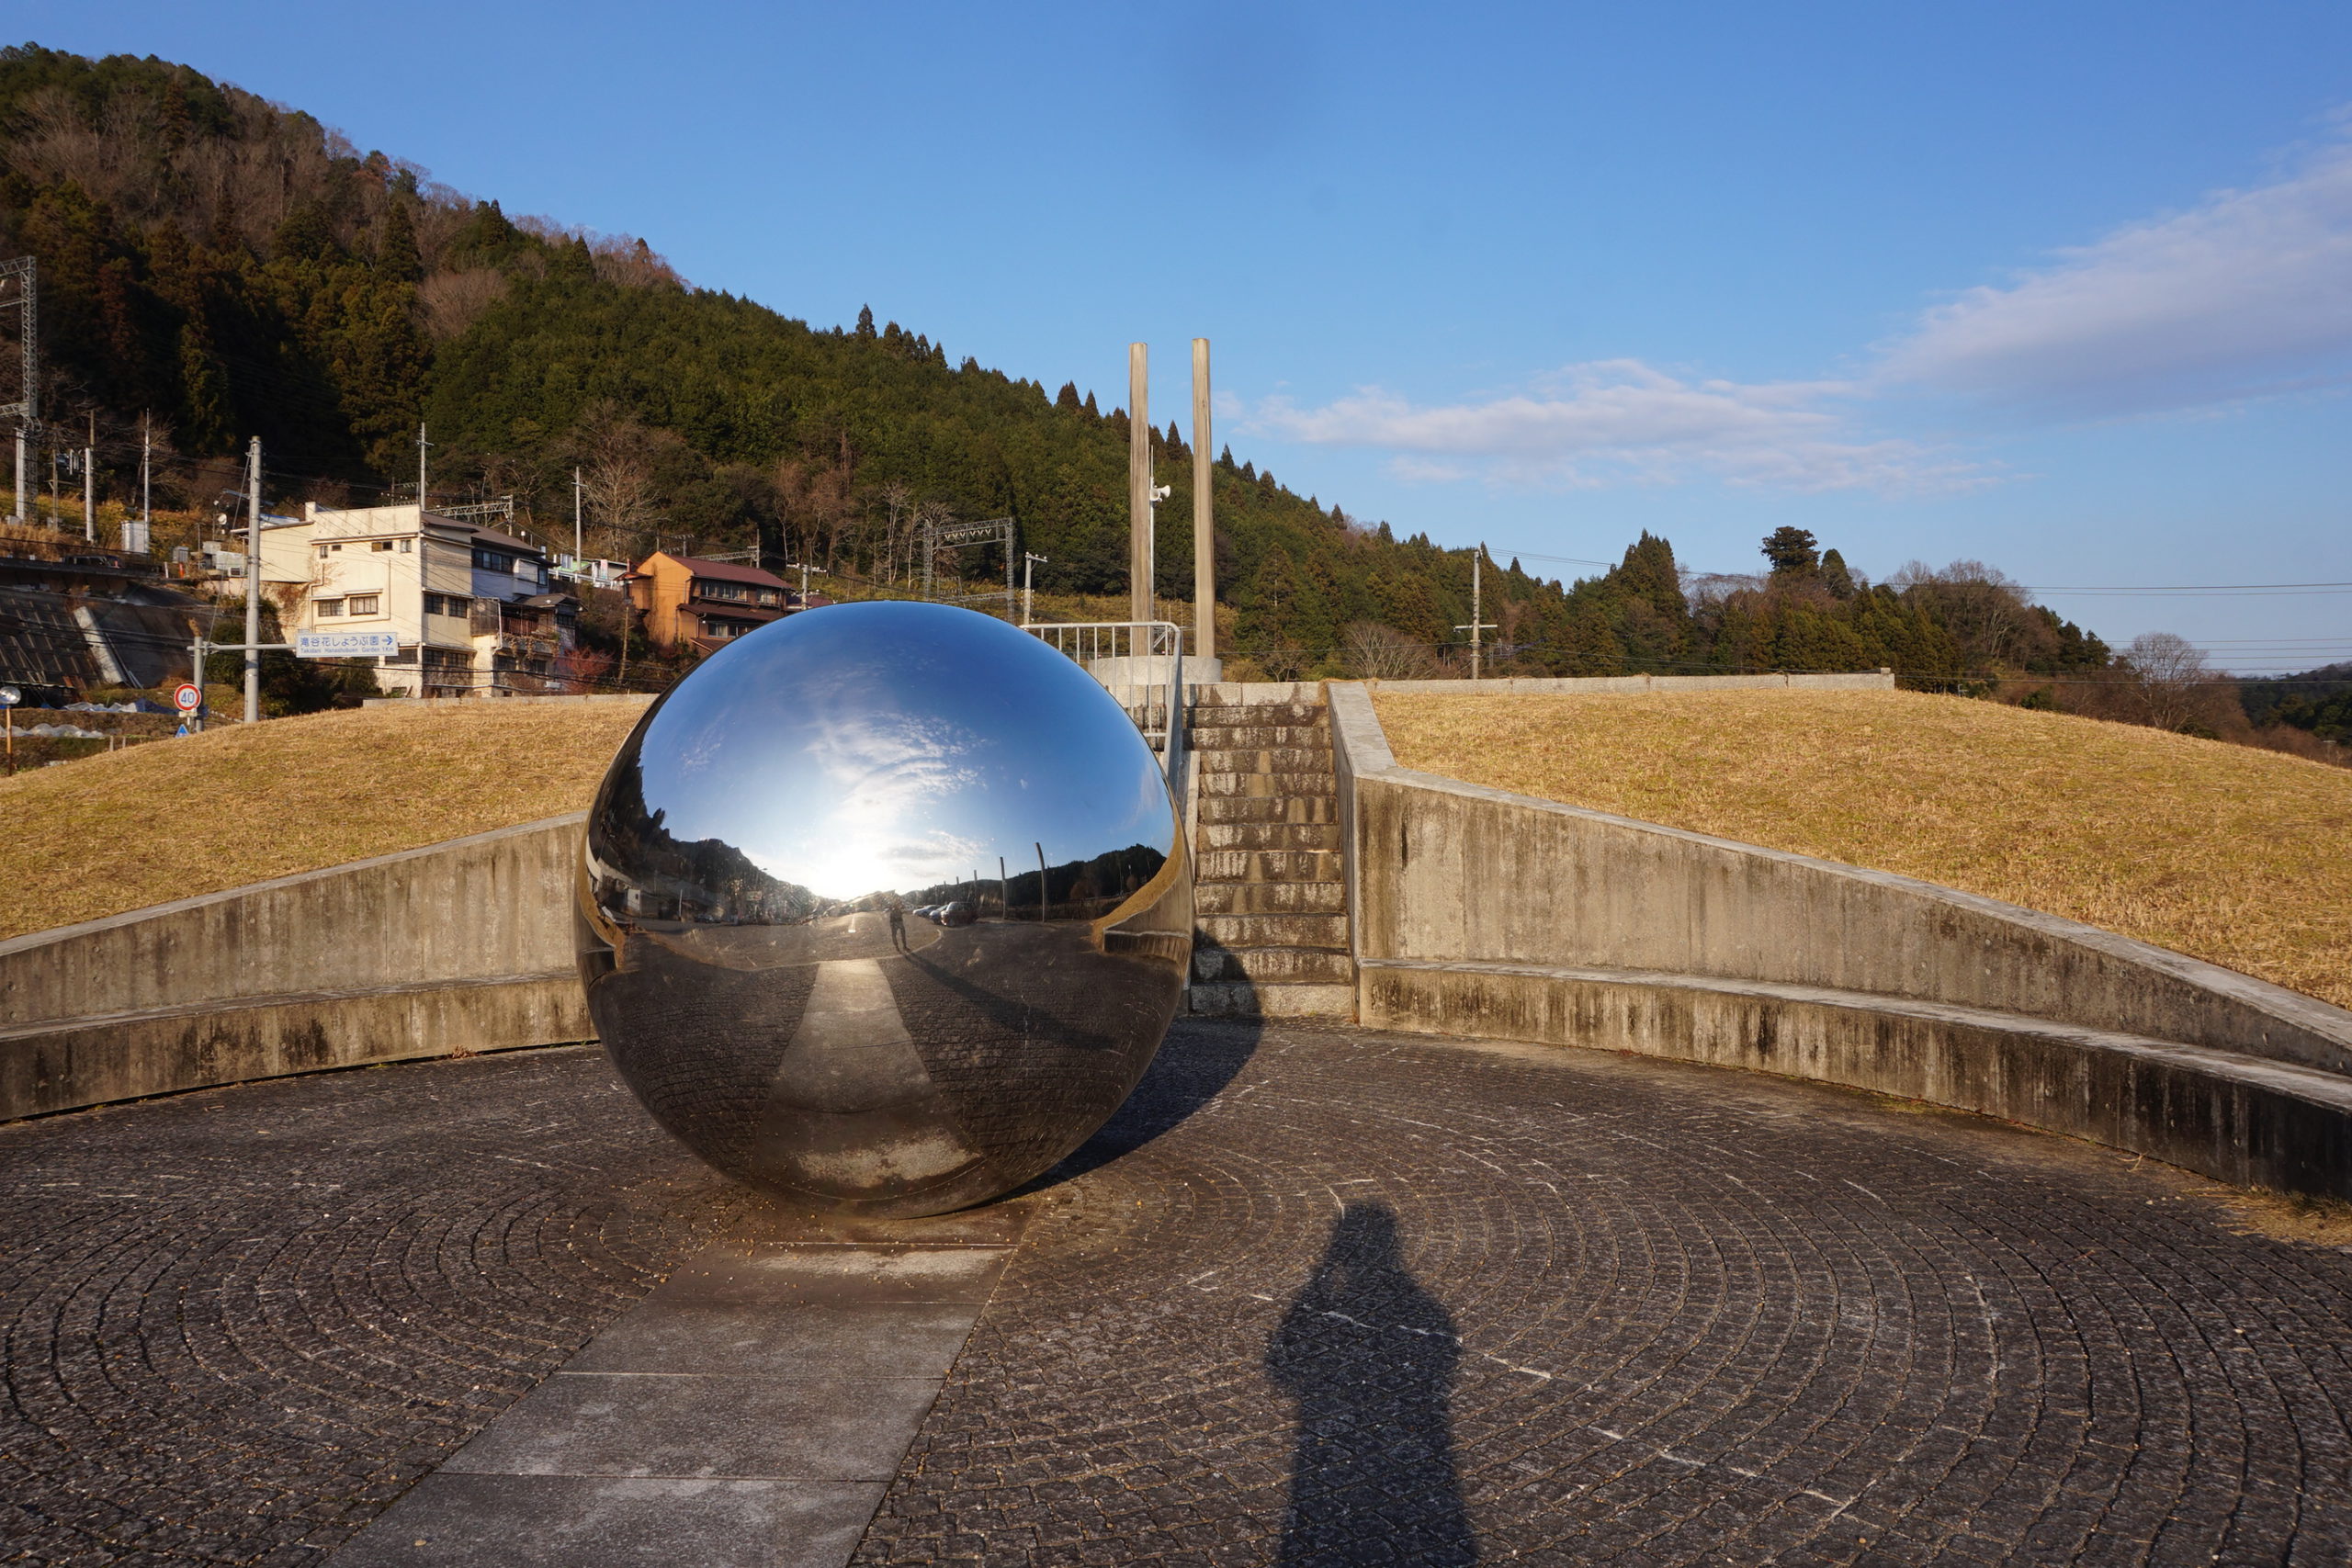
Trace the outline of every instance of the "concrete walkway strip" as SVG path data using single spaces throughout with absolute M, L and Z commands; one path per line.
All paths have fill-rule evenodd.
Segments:
M 855 1222 L 756 1214 L 708 1247 L 334 1555 L 334 1568 L 469 1568 L 488 1564 L 602 1568 L 691 1562 L 711 1568 L 837 1568 L 846 1563 L 1022 1235 L 1028 1205 L 1015 1202 L 920 1222 Z

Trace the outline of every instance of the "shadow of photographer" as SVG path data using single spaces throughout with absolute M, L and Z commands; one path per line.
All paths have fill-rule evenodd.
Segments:
M 1385 1202 L 1347 1203 L 1334 1225 L 1322 1258 L 1272 1337 L 1265 1357 L 1269 1373 L 1298 1404 L 1297 1433 L 1280 1563 L 1322 1565 L 1410 1562 L 1433 1567 L 1476 1562 L 1479 1554 L 1464 1504 L 1450 1421 L 1450 1393 L 1461 1350 L 1451 1314 L 1410 1275 L 1399 1249 L 1396 1214 Z

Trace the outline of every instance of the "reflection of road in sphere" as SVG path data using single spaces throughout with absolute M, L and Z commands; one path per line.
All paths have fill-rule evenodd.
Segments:
M 582 974 L 592 1014 L 620 1076 L 660 1122 L 719 1169 L 812 1207 L 891 1216 L 938 1213 L 997 1196 L 1038 1174 L 1082 1142 L 1126 1098 L 1171 1019 L 1190 960 L 1191 877 L 1182 831 L 1157 759 L 1116 703 L 1081 669 L 1040 641 L 994 618 L 940 605 L 889 603 L 833 606 L 774 623 L 716 654 L 653 705 L 615 758 L 590 815 L 580 899 Z

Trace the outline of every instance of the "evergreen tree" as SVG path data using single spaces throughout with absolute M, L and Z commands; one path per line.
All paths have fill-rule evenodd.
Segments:
M 1771 573 L 1776 576 L 1804 575 L 1814 572 L 1820 564 L 1815 537 L 1811 532 L 1790 525 L 1782 525 L 1762 542 L 1762 552 L 1770 563 Z
M 423 267 L 407 200 L 395 197 L 388 207 L 378 242 L 375 262 L 376 275 L 386 283 L 414 284 L 423 278 Z
M 1841 601 L 1850 600 L 1856 592 L 1856 584 L 1840 552 L 1832 547 L 1822 556 L 1820 571 L 1823 581 L 1832 595 Z

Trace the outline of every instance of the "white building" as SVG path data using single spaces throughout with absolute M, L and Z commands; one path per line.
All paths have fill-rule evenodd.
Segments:
M 278 601 L 286 631 L 390 631 L 400 650 L 379 660 L 378 682 L 387 691 L 424 696 L 531 694 L 566 690 L 560 662 L 572 648 L 577 601 L 555 589 L 546 553 L 534 544 L 467 518 L 448 516 L 411 504 L 338 511 L 307 504 L 301 523 L 264 530 L 262 571 L 265 590 Z

